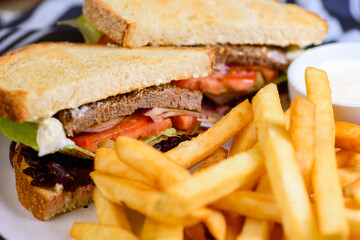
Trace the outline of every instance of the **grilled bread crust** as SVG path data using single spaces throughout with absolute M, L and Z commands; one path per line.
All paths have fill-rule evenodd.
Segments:
M 328 30 L 327 23 L 316 15 L 293 4 L 284 4 L 276 1 L 262 0 L 84 0 L 83 13 L 86 19 L 98 29 L 120 45 L 130 47 L 170 45 L 181 46 L 228 44 L 236 45 L 241 44 L 252 44 L 284 46 L 297 45 L 302 47 L 312 44 L 321 44 Z

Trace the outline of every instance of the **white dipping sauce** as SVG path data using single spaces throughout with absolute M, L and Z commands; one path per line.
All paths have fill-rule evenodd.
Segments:
M 333 102 L 345 103 L 356 104 L 360 104 L 360 60 L 344 60 L 338 61 L 334 60 L 332 61 L 327 61 L 323 62 L 316 67 L 320 69 L 326 71 L 328 76 L 332 93 Z

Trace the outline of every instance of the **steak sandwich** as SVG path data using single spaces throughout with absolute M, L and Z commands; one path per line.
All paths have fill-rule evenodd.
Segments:
M 201 92 L 172 85 L 170 82 L 195 76 L 206 76 L 212 72 L 214 63 L 214 52 L 209 49 L 181 48 L 147 48 L 129 49 L 96 45 L 61 43 L 41 43 L 31 45 L 7 54 L 0 58 L 0 129 L 3 134 L 14 141 L 11 145 L 10 156 L 15 170 L 16 186 L 20 202 L 40 220 L 48 220 L 57 214 L 90 203 L 93 186 L 89 174 L 92 170 L 94 153 L 99 146 L 109 147 L 120 136 L 126 136 L 142 140 L 163 151 L 167 151 L 181 142 L 199 133 L 199 121 L 214 121 L 211 117 L 200 113 L 202 96 Z
M 84 0 L 83 15 L 75 22 L 69 23 L 80 28 L 87 42 L 112 43 L 131 48 L 143 46 L 204 46 L 214 48 L 216 52 L 216 64 L 214 73 L 206 77 L 197 76 L 183 81 L 174 82 L 174 85 L 202 91 L 206 105 L 215 110 L 222 111 L 229 105 L 254 92 L 269 82 L 280 83 L 286 81 L 286 71 L 293 56 L 301 49 L 312 44 L 321 44 L 327 32 L 326 22 L 314 14 L 292 4 L 286 4 L 275 1 L 264 0 L 138 0 Z

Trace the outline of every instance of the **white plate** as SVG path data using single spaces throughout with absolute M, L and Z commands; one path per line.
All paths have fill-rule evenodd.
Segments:
M 18 199 L 15 187 L 15 178 L 13 170 L 10 164 L 8 155 L 10 142 L 1 132 L 0 135 L 0 233 L 2 237 L 9 240 L 28 239 L 46 239 L 57 240 L 70 239 L 69 232 L 74 221 L 83 222 L 98 222 L 94 208 L 94 204 L 90 204 L 88 208 L 79 208 L 70 213 L 60 215 L 49 221 L 40 221 L 33 217 L 31 213 L 24 208 L 23 208 Z

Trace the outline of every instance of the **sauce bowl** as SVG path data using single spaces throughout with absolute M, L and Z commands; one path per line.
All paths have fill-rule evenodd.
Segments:
M 292 100 L 297 97 L 306 97 L 305 76 L 305 69 L 308 67 L 314 67 L 328 72 L 328 76 L 332 90 L 334 116 L 336 121 L 346 121 L 351 123 L 360 124 L 360 102 L 355 99 L 354 100 L 348 99 L 350 94 L 360 99 L 360 92 L 354 91 L 354 86 L 360 89 L 360 42 L 353 42 L 351 43 L 337 43 L 327 44 L 307 50 L 294 60 L 291 64 L 288 70 L 288 86 L 290 98 Z M 346 75 L 349 75 L 339 79 L 342 72 Z M 344 82 L 350 79 L 349 83 Z M 342 82 L 334 82 L 336 81 L 344 81 Z M 340 87 L 343 83 L 344 87 Z M 333 91 L 337 91 L 336 95 Z M 335 95 L 337 98 L 333 99 Z

